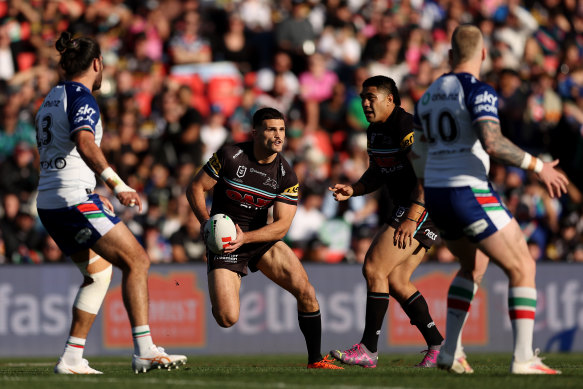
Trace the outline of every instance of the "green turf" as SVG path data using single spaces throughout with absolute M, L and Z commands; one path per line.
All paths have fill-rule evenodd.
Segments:
M 105 373 L 101 376 L 58 376 L 52 373 L 54 360 L 37 358 L 0 359 L 0 389 L 24 389 L 35 388 L 80 389 L 103 388 L 111 389 L 188 387 L 199 388 L 254 388 L 305 389 L 328 388 L 342 389 L 363 388 L 412 388 L 417 389 L 430 388 L 491 389 L 511 388 L 516 389 L 581 388 L 583 384 L 583 354 L 549 354 L 545 361 L 551 366 L 563 370 L 562 376 L 512 376 L 508 372 L 510 354 L 472 354 L 469 360 L 475 370 L 474 375 L 456 375 L 433 369 L 418 369 L 410 367 L 420 360 L 420 356 L 413 354 L 380 355 L 380 363 L 376 369 L 367 369 L 345 365 L 345 370 L 306 370 L 304 356 L 191 356 L 186 366 L 169 372 L 158 370 L 138 375 L 131 372 L 129 358 L 91 358 L 91 366 Z

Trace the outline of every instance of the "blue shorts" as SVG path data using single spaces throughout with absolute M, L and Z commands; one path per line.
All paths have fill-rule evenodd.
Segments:
M 67 255 L 71 255 L 80 251 L 91 248 L 97 241 L 114 227 L 120 220 L 114 213 L 105 207 L 97 194 L 92 194 L 88 196 L 88 200 L 76 205 L 69 207 L 57 209 L 38 209 L 38 215 L 46 230 L 55 241 L 61 250 Z
M 455 240 L 465 236 L 471 241 L 476 243 L 490 236 L 508 224 L 512 220 L 512 215 L 502 202 L 498 195 L 489 184 L 487 189 L 478 189 L 470 187 L 447 187 L 441 188 L 425 187 L 425 202 L 429 215 L 439 230 L 442 238 L 448 240 Z

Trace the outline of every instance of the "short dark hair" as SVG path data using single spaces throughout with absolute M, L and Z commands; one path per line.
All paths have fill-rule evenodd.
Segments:
M 72 34 L 67 31 L 63 31 L 56 42 L 55 46 L 61 55 L 59 65 L 64 71 L 67 78 L 71 78 L 83 73 L 91 66 L 93 59 L 102 57 L 100 47 L 95 39 L 88 37 L 81 37 L 73 39 Z
M 258 110 L 254 113 L 253 118 L 253 128 L 255 129 L 260 128 L 264 120 L 277 119 L 285 120 L 284 116 L 281 112 L 274 108 L 269 107 L 265 107 Z
M 401 106 L 401 100 L 398 89 L 395 82 L 392 78 L 380 75 L 376 75 L 378 76 L 373 76 L 365 80 L 362 85 L 363 89 L 369 87 L 375 87 L 379 90 L 387 94 L 393 95 L 393 100 L 396 106 Z

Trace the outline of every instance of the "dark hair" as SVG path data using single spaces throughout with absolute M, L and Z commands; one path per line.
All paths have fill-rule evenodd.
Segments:
M 258 110 L 254 113 L 253 118 L 253 128 L 260 128 L 264 120 L 277 119 L 285 120 L 284 116 L 281 112 L 276 109 L 268 107 L 266 107 Z
M 362 85 L 363 89 L 369 87 L 376 87 L 380 91 L 384 92 L 384 93 L 393 95 L 393 100 L 396 106 L 401 106 L 401 100 L 398 89 L 394 80 L 385 76 L 379 75 L 368 78 L 364 81 Z
M 67 78 L 71 78 L 81 74 L 84 72 L 91 66 L 93 59 L 102 57 L 100 47 L 95 39 L 88 37 L 82 37 L 74 39 L 73 40 L 71 32 L 64 31 L 56 42 L 55 46 L 61 55 L 61 58 L 59 62 L 60 67 L 63 69 Z

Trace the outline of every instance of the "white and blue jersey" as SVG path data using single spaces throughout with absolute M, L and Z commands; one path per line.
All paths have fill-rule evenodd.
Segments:
M 120 220 L 102 202 L 97 194 L 91 194 L 96 184 L 95 174 L 82 159 L 76 147 L 74 136 L 80 131 L 91 131 L 95 137 L 95 142 L 99 147 L 102 136 L 102 128 L 99 109 L 96 101 L 87 87 L 80 83 L 66 81 L 55 86 L 44 100 L 36 117 L 37 141 L 40 157 L 40 178 L 37 202 L 38 214 L 47 231 L 66 255 L 71 255 L 77 252 L 91 248 L 99 239 L 110 231 Z
M 422 126 L 427 143 L 427 158 L 425 168 L 425 187 L 456 187 L 469 185 L 487 187 L 489 167 L 489 157 L 480 143 L 474 124 L 482 120 L 489 120 L 499 122 L 498 113 L 498 98 L 494 89 L 467 73 L 450 73 L 442 76 L 429 87 L 417 104 L 414 119 L 417 126 Z
M 96 184 L 95 175 L 82 159 L 75 146 L 74 135 L 80 131 L 91 131 L 95 137 L 95 142 L 99 147 L 102 136 L 102 128 L 98 104 L 88 88 L 82 84 L 75 82 L 65 81 L 54 87 L 45 98 L 36 116 L 37 141 L 40 157 L 40 169 L 39 192 L 37 202 L 38 207 L 44 209 L 54 209 L 72 206 L 87 199 L 87 189 L 93 190 Z
M 466 236 L 476 243 L 508 225 L 512 217 L 487 180 L 490 166 L 489 156 L 484 149 L 479 139 L 475 124 L 487 120 L 499 123 L 498 112 L 498 98 L 494 89 L 467 73 L 449 73 L 440 77 L 429 87 L 416 106 L 414 119 L 417 126 L 422 127 L 427 146 L 427 156 L 424 173 L 425 199 L 428 211 L 444 239 L 453 240 Z

